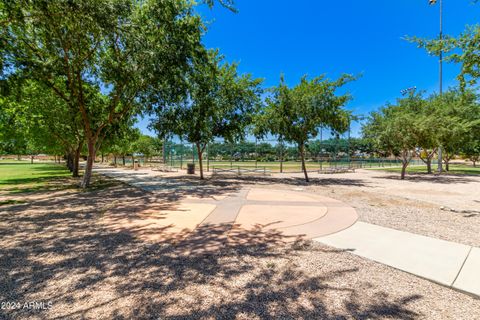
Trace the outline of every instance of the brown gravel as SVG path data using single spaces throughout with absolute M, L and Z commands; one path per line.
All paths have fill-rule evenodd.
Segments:
M 360 192 L 341 190 L 336 190 L 334 195 L 330 194 L 331 197 L 341 199 L 355 208 L 360 217 L 361 221 L 395 229 L 468 245 L 480 247 L 480 215 L 447 211 L 442 210 L 438 207 L 422 201 L 411 200 L 393 196 L 377 194 L 373 191 L 364 191 Z
M 306 242 L 299 242 L 293 245 L 282 244 L 278 236 L 261 230 L 254 233 L 236 229 L 227 246 L 213 253 L 205 253 L 200 249 L 218 243 L 227 230 L 222 227 L 197 229 L 193 234 L 185 234 L 160 242 L 144 242 L 141 230 L 117 230 L 104 224 L 105 217 L 113 218 L 131 213 L 133 220 L 138 212 L 156 207 L 160 210 L 173 204 L 150 194 L 119 185 L 92 192 L 48 194 L 20 197 L 26 204 L 0 206 L 0 302 L 52 302 L 52 309 L 40 310 L 24 308 L 13 310 L 0 310 L 0 319 L 103 319 L 107 318 L 128 319 L 293 319 L 480 319 L 480 300 L 345 252 Z

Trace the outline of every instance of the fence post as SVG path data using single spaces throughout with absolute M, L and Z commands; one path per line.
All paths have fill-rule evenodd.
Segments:
M 231 145 L 230 160 L 230 167 L 232 170 L 233 166 L 233 146 L 231 143 L 230 147 Z
M 284 140 L 280 139 L 280 173 L 283 173 L 283 159 L 284 155 L 283 150 L 283 141 Z

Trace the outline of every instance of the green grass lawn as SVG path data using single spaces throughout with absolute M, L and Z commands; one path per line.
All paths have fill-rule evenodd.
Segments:
M 31 164 L 27 161 L 2 160 L 4 161 L 0 161 L 0 191 L 5 191 L 9 193 L 30 192 L 44 190 L 50 190 L 52 187 L 52 183 L 54 183 L 58 186 L 59 182 L 65 187 L 72 185 L 69 179 L 71 173 L 63 166 L 50 163 L 37 163 Z
M 476 167 L 465 165 L 459 165 L 455 164 L 450 166 L 450 170 L 444 174 L 454 174 L 475 175 L 480 175 L 480 167 Z M 408 166 L 407 169 L 407 173 L 427 173 L 427 166 Z M 370 170 L 383 170 L 381 171 L 400 173 L 402 168 L 396 167 L 394 168 L 373 168 Z M 437 167 L 435 164 L 431 169 L 435 171 Z

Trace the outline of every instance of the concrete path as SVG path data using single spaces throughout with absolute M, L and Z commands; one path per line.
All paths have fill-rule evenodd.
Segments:
M 466 245 L 456 243 L 405 232 L 361 222 L 358 222 L 349 228 L 334 234 L 313 239 L 314 240 L 336 248 L 348 250 L 355 254 L 387 265 L 476 296 L 480 297 L 480 248 L 471 247 Z

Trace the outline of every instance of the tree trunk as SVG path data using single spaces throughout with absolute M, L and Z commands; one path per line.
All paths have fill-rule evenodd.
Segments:
M 79 177 L 79 162 L 82 145 L 83 144 L 80 144 L 75 151 L 75 153 L 73 163 L 73 167 L 72 176 L 75 177 Z
M 283 143 L 284 142 L 280 141 L 280 168 L 280 173 L 283 173 L 283 162 L 284 158 L 283 151 Z
M 95 149 L 95 144 L 93 140 L 89 139 L 87 142 L 88 155 L 86 164 L 85 168 L 85 172 L 80 186 L 83 188 L 88 188 L 90 185 L 93 168 L 95 157 L 96 150 Z
M 405 179 L 406 171 L 412 157 L 412 156 L 409 151 L 404 151 L 406 150 L 402 151 L 402 167 L 401 176 L 401 180 L 403 180 Z
M 200 179 L 202 180 L 204 179 L 203 168 L 203 164 L 202 159 L 203 151 L 201 146 L 200 143 L 196 143 L 197 151 L 198 155 L 199 167 L 200 175 Z
M 31 156 L 31 163 L 32 165 L 34 161 L 34 157 L 32 154 Z
M 70 172 L 73 172 L 73 156 L 71 151 L 69 151 L 66 156 L 66 163 L 67 167 Z
M 473 167 L 476 168 L 476 160 L 472 160 L 473 164 Z
M 118 156 L 114 155 L 114 162 L 115 168 L 117 165 L 117 157 Z
M 402 160 L 402 167 L 401 176 L 401 180 L 404 180 L 405 179 L 406 171 L 406 170 L 408 166 L 408 162 L 407 162 L 404 160 Z
M 132 157 L 132 169 L 134 166 L 135 159 L 133 153 L 131 159 Z
M 122 155 L 122 161 L 124 167 L 126 164 L 126 162 L 125 155 Z
M 443 161 L 445 165 L 445 171 L 449 171 L 449 163 L 450 161 L 453 157 L 454 156 L 450 154 L 445 151 L 444 150 L 444 154 Z
M 303 143 L 301 144 L 299 144 L 299 152 L 301 157 L 302 169 L 303 172 L 305 177 L 305 180 L 308 184 L 309 180 L 309 179 L 305 163 L 304 145 Z
M 104 161 L 104 154 L 102 151 L 101 156 L 101 162 L 103 165 Z
M 427 172 L 428 174 L 432 174 L 432 169 L 431 162 L 432 164 L 432 160 L 429 156 L 429 159 L 428 157 L 426 162 L 427 166 Z

